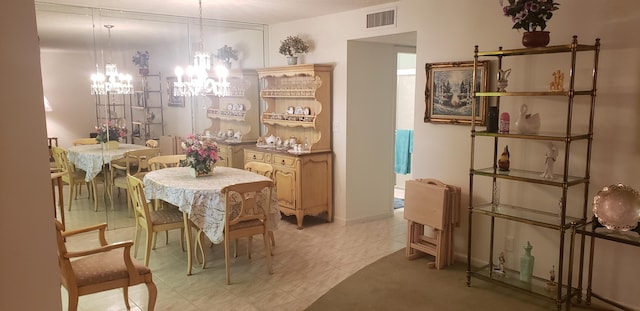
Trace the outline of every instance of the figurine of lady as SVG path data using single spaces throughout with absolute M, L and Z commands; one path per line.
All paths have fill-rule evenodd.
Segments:
M 555 162 L 558 155 L 558 151 L 555 145 L 554 145 L 551 141 L 548 146 L 549 149 L 545 155 L 545 169 L 541 176 L 547 179 L 552 179 L 554 178 L 553 173 L 553 166 Z

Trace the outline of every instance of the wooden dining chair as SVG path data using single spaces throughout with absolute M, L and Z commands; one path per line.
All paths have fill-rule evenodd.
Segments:
M 57 170 L 61 172 L 67 172 L 62 177 L 63 182 L 69 185 L 68 210 L 70 211 L 72 206 L 73 200 L 77 199 L 77 196 L 81 189 L 82 185 L 86 185 L 89 194 L 89 198 L 93 198 L 94 200 L 95 209 L 97 210 L 97 202 L 95 194 L 95 184 L 85 182 L 86 172 L 75 168 L 68 160 L 67 150 L 61 147 L 52 146 L 52 155 L 53 155 Z M 91 186 L 91 189 L 88 187 Z
M 179 229 L 181 230 L 181 245 L 184 252 L 184 228 L 183 213 L 176 209 L 166 208 L 155 210 L 150 209 L 144 193 L 144 184 L 140 179 L 129 174 L 126 178 L 128 186 L 128 192 L 134 209 L 136 225 L 134 241 L 134 256 L 137 257 L 140 236 L 142 231 L 145 230 L 145 250 L 144 265 L 148 267 L 150 254 L 152 247 L 155 249 L 155 243 L 157 232 Z
M 58 260 L 62 284 L 68 292 L 68 310 L 75 311 L 78 307 L 79 296 L 115 289 L 122 288 L 126 308 L 129 310 L 128 287 L 140 284 L 146 284 L 148 292 L 148 310 L 154 310 L 157 296 L 157 288 L 153 281 L 151 270 L 130 257 L 130 249 L 133 244 L 132 240 L 108 244 L 105 237 L 106 223 L 69 231 L 64 231 L 64 226 L 60 221 L 55 220 Z M 99 246 L 93 249 L 68 251 L 65 241 L 70 237 L 89 232 L 97 232 L 98 236 Z
M 79 145 L 89 145 L 98 144 L 98 140 L 97 142 L 96 138 L 80 138 L 74 140 L 73 143 L 74 146 Z
M 162 155 L 151 158 L 148 162 L 151 171 L 172 167 L 178 167 L 181 160 L 186 160 L 186 154 L 180 155 Z M 154 203 L 154 208 L 157 209 L 161 207 L 164 208 L 172 208 L 177 209 L 178 207 L 167 202 L 155 198 Z M 165 240 L 168 241 L 168 230 L 165 235 Z
M 178 167 L 181 160 L 186 160 L 186 154 L 181 154 L 179 155 L 163 155 L 157 156 L 153 158 L 148 161 L 151 171 L 155 170 L 172 167 Z
M 269 178 L 269 179 L 273 180 L 273 175 L 274 169 L 272 165 L 268 163 L 261 162 L 255 161 L 251 161 L 244 164 L 244 170 L 250 171 Z M 272 250 L 275 246 L 275 239 L 273 231 L 269 231 L 269 238 L 272 244 Z M 234 256 L 237 257 L 237 240 L 236 242 L 236 247 L 234 252 Z M 251 243 L 251 237 L 249 237 L 249 243 Z M 250 252 L 248 255 L 250 256 Z
M 157 140 L 150 139 L 145 142 L 145 146 L 151 148 L 158 148 L 159 144 Z
M 263 236 L 268 270 L 269 274 L 273 273 L 271 254 L 271 245 L 268 238 L 268 219 L 269 205 L 271 201 L 271 194 L 274 186 L 273 181 L 264 181 L 241 183 L 227 186 L 220 191 L 224 195 L 226 204 L 225 211 L 225 222 L 224 235 L 226 276 L 227 284 L 231 285 L 230 274 L 230 241 L 238 238 L 249 237 L 260 234 Z M 267 206 L 258 203 L 260 202 L 266 202 Z M 251 246 L 249 243 L 249 254 Z
M 111 172 L 111 186 L 119 189 L 117 190 L 124 189 L 125 191 L 128 189 L 128 185 L 126 177 L 130 175 L 140 178 L 143 178 L 144 174 L 150 171 L 150 167 L 148 161 L 153 158 L 160 155 L 160 148 L 150 148 L 148 149 L 141 149 L 128 151 L 123 155 L 124 165 L 122 165 L 123 161 L 112 162 L 110 166 Z M 127 205 L 129 213 L 131 212 L 131 203 L 128 195 L 127 201 Z M 118 196 L 120 193 L 118 190 Z

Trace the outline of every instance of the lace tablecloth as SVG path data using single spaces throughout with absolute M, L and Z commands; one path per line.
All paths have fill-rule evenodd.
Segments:
M 103 148 L 102 144 L 88 145 L 79 145 L 70 147 L 67 149 L 69 161 L 78 168 L 86 172 L 85 180 L 90 181 L 98 175 L 102 170 L 104 165 L 109 163 L 113 160 L 122 158 L 127 151 L 142 149 L 147 149 L 147 147 L 133 144 L 126 144 L 120 143 L 118 149 L 107 150 Z
M 190 168 L 180 167 L 157 170 L 147 173 L 144 178 L 145 194 L 148 200 L 159 199 L 177 206 L 182 212 L 186 213 L 191 221 L 202 230 L 213 243 L 220 243 L 224 241 L 224 228 L 225 200 L 220 191 L 226 186 L 239 183 L 268 180 L 267 177 L 247 171 L 228 167 L 215 167 L 212 176 L 192 177 L 189 172 Z M 272 192 L 269 210 L 269 229 L 273 231 L 277 228 L 277 223 L 281 216 L 278 207 L 275 186 Z

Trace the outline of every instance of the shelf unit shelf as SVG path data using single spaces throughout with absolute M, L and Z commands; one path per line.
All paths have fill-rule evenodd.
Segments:
M 505 274 L 498 273 L 492 270 L 488 264 L 472 271 L 475 276 L 487 281 L 514 289 L 531 293 L 544 298 L 553 300 L 557 298 L 557 291 L 549 291 L 545 286 L 548 281 L 544 279 L 533 277 L 531 283 L 528 283 L 520 281 L 518 272 L 510 269 L 505 269 Z M 577 288 L 573 288 L 569 291 L 567 286 L 563 286 L 558 290 L 561 290 L 561 300 L 567 300 L 569 292 L 572 297 L 578 295 Z
M 592 45 L 578 44 L 576 35 L 570 44 L 545 47 L 487 51 L 479 51 L 476 45 L 474 53 L 474 72 L 478 65 L 480 57 L 493 57 L 497 59 L 498 70 L 503 70 L 503 57 L 527 57 L 535 55 L 565 53 L 570 54 L 569 87 L 567 91 L 557 91 L 477 92 L 473 84 L 474 97 L 472 106 L 469 190 L 468 225 L 467 274 L 467 284 L 471 286 L 471 278 L 476 277 L 530 293 L 539 297 L 554 300 L 559 311 L 564 305 L 570 310 L 572 297 L 580 295 L 580 283 L 577 288 L 572 287 L 575 228 L 586 223 L 587 214 L 591 151 L 592 146 L 598 58 L 600 47 L 599 39 Z M 557 286 L 555 290 L 549 291 L 544 285 L 550 281 L 534 276 L 530 283 L 520 281 L 517 271 L 507 269 L 504 275 L 493 270 L 493 257 L 496 252 L 496 219 L 503 219 L 514 228 L 519 228 L 524 224 L 557 231 L 557 261 L 554 265 L 557 269 Z M 518 102 L 524 101 L 530 106 L 538 105 L 541 98 L 550 97 L 566 98 L 567 113 L 564 132 L 541 132 L 534 134 L 511 131 L 507 133 L 490 132 L 486 130 L 476 131 L 476 120 L 475 105 L 479 97 L 488 97 L 495 100 L 495 105 L 499 112 L 501 105 L 513 104 L 508 97 L 523 97 Z M 538 171 L 510 167 L 508 171 L 498 170 L 498 146 L 506 140 L 517 140 L 525 144 L 538 141 L 561 144 L 565 151 L 561 174 L 555 173 L 553 178 L 546 178 Z M 554 212 L 550 212 L 538 203 L 521 200 L 515 204 L 506 204 L 500 201 L 498 187 L 499 180 L 505 183 L 520 182 L 520 191 L 529 185 L 540 185 L 539 191 L 561 193 L 559 203 Z M 481 267 L 473 267 L 472 260 L 474 221 L 486 221 L 490 224 L 488 261 L 489 265 Z M 590 85 L 587 90 L 575 90 L 576 62 L 579 52 L 593 52 L 594 61 Z M 588 129 L 573 133 L 572 120 L 579 117 L 573 116 L 576 96 L 589 96 L 588 119 L 580 120 L 587 122 Z M 475 153 L 479 151 L 478 143 L 491 144 L 493 152 L 492 163 L 488 168 L 486 163 L 479 168 L 475 168 L 476 164 Z M 491 202 L 478 204 L 474 187 L 475 183 L 483 183 L 493 189 L 493 193 L 488 194 Z M 570 170 L 570 160 L 584 163 L 584 172 L 576 173 Z M 586 148 L 577 151 L 571 148 L 571 144 L 576 141 L 585 141 Z M 568 201 L 569 189 L 582 197 L 581 202 Z M 581 244 L 578 260 L 581 267 L 584 256 L 584 239 Z M 583 151 L 587 156 L 570 156 Z M 487 217 L 474 219 L 473 214 Z M 570 243 L 568 250 L 564 245 Z
M 131 135 L 131 139 L 132 143 L 144 143 L 150 139 L 158 139 L 164 135 L 164 116 L 162 86 L 162 77 L 161 73 L 156 73 L 144 75 L 139 77 L 139 84 L 138 91 L 135 92 L 134 101 L 130 103 Z

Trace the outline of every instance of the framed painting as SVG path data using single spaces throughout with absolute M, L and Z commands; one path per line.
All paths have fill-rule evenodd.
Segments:
M 168 106 L 173 107 L 185 107 L 185 104 L 184 97 L 180 96 L 177 96 L 174 92 L 174 83 L 177 82 L 177 77 L 173 76 L 168 76 L 170 77 L 166 77 L 167 84 Z
M 426 106 L 424 122 L 456 124 L 471 124 L 472 120 L 473 90 L 473 70 L 474 66 L 473 61 L 467 61 L 465 62 L 456 62 L 428 63 L 425 65 L 426 77 L 425 100 Z M 488 71 L 489 61 L 479 61 L 477 68 L 475 85 L 477 92 L 486 92 L 488 88 Z M 488 97 L 476 97 L 475 120 L 476 125 L 484 125 L 486 120 Z

